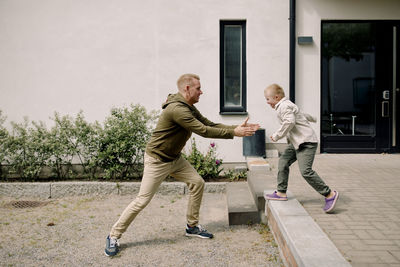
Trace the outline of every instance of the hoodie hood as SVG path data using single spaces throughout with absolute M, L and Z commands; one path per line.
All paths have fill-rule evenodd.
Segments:
M 169 94 L 166 101 L 162 105 L 162 109 L 165 109 L 169 104 L 178 102 L 182 103 L 186 105 L 190 108 L 192 109 L 192 106 L 189 105 L 184 97 L 178 92 L 179 93 L 173 94 Z

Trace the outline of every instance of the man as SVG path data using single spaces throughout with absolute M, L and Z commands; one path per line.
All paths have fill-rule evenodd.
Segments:
M 235 136 L 252 136 L 259 127 L 259 124 L 247 124 L 248 118 L 240 126 L 230 126 L 214 123 L 203 117 L 194 105 L 199 99 L 202 93 L 199 76 L 192 74 L 184 74 L 178 79 L 177 84 L 179 92 L 168 96 L 167 101 L 162 105 L 163 111 L 147 146 L 144 161 L 144 170 L 140 190 L 135 200 L 131 202 L 114 225 L 106 241 L 105 252 L 107 256 L 115 256 L 119 251 L 118 240 L 141 210 L 149 203 L 163 180 L 169 175 L 187 184 L 189 191 L 189 200 L 187 214 L 186 236 L 193 236 L 203 238 L 210 238 L 214 236 L 199 225 L 199 212 L 203 194 L 204 181 L 188 161 L 181 157 L 181 151 L 193 132 L 203 137 L 231 139 Z

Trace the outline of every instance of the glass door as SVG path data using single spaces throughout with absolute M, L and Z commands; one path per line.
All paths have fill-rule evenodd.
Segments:
M 358 152 L 374 153 L 379 152 L 392 152 L 398 149 L 397 127 L 398 129 L 396 102 L 398 97 L 396 81 L 398 76 L 397 63 L 397 55 L 398 47 L 397 40 L 398 32 L 396 22 L 390 21 L 322 21 L 321 66 L 321 152 L 349 153 Z

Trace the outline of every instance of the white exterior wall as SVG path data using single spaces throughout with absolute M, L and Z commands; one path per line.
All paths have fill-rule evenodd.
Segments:
M 148 110 L 160 108 L 168 93 L 176 92 L 176 80 L 181 74 L 189 72 L 200 74 L 203 92 L 197 107 L 210 120 L 227 124 L 237 124 L 244 120 L 244 116 L 219 116 L 219 21 L 229 19 L 245 19 L 247 34 L 247 107 L 252 122 L 259 122 L 266 131 L 267 137 L 279 126 L 273 110 L 264 102 L 263 91 L 266 85 L 276 82 L 283 86 L 287 94 L 289 90 L 289 0 L 236 0 L 226 1 L 204 0 L 151 0 L 147 1 L 131 0 L 83 0 L 79 1 L 63 0 L 1 0 L 0 5 L 0 108 L 10 121 L 21 121 L 24 115 L 32 119 L 48 122 L 54 111 L 64 114 L 74 115 L 81 110 L 89 121 L 104 120 L 111 108 L 136 103 L 144 105 Z M 296 103 L 306 112 L 320 117 L 320 32 L 321 20 L 328 19 L 400 19 L 400 0 L 342 0 L 332 1 L 310 0 L 297 0 L 296 25 L 297 36 L 312 36 L 314 41 L 311 46 L 296 46 Z M 196 136 L 204 151 L 210 142 L 216 141 L 219 155 L 226 162 L 243 162 L 241 137 L 230 140 L 208 140 Z M 317 123 L 313 126 L 319 135 L 321 125 Z
M 64 114 L 74 115 L 82 109 L 88 121 L 98 120 L 102 122 L 112 107 L 118 107 L 132 103 L 140 103 L 148 109 L 159 109 L 167 94 L 176 92 L 176 80 L 182 73 L 199 73 L 204 93 L 196 107 L 210 120 L 227 124 L 238 124 L 244 120 L 245 116 L 219 116 L 219 21 L 223 19 L 245 19 L 247 23 L 247 107 L 252 122 L 258 122 L 267 129 L 267 137 L 278 126 L 273 110 L 266 106 L 262 91 L 266 85 L 275 82 L 280 83 L 284 88 L 288 89 L 289 49 L 289 2 L 279 0 L 238 0 L 226 1 L 204 0 L 167 0 L 133 1 L 82 0 L 78 1 L 64 0 L 1 0 L 0 5 L 0 108 L 10 121 L 21 121 L 24 115 L 31 120 L 48 122 L 54 111 Z M 230 140 L 206 140 L 200 137 L 195 138 L 203 144 L 203 150 L 212 141 L 217 141 L 219 155 L 227 162 L 243 162 L 241 137 Z
M 296 39 L 296 104 L 307 113 L 312 114 L 320 118 L 321 100 L 321 72 L 320 68 L 321 52 L 321 20 L 400 20 L 400 0 L 340 0 L 332 1 L 310 0 L 297 0 L 296 7 L 296 28 L 297 36 L 313 36 L 313 45 L 298 45 Z M 312 124 L 319 137 L 320 135 L 320 121 L 316 124 Z

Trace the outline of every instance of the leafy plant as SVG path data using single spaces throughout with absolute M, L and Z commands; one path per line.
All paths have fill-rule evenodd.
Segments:
M 75 147 L 76 139 L 74 132 L 73 120 L 69 115 L 64 116 L 60 116 L 56 111 L 52 120 L 56 123 L 51 129 L 48 135 L 48 141 L 51 151 L 51 156 L 47 162 L 47 164 L 51 169 L 53 174 L 57 178 L 65 178 L 71 174 L 72 161 L 76 151 Z
M 0 178 L 4 177 L 3 176 L 3 167 L 2 165 L 4 164 L 7 157 L 7 154 L 8 150 L 7 145 L 8 137 L 9 135 L 7 130 L 3 125 L 6 119 L 6 117 L 2 115 L 2 110 L 0 110 Z
M 130 105 L 129 107 L 121 108 L 112 108 L 110 116 L 106 118 L 103 131 L 101 131 L 100 137 L 99 152 L 97 156 L 97 163 L 104 169 L 106 178 L 122 178 L 138 176 L 143 172 L 143 158 L 146 145 L 151 133 L 153 125 L 153 120 L 157 117 L 156 113 L 152 112 L 148 114 L 143 106 L 139 105 Z
M 226 177 L 232 182 L 242 180 L 247 180 L 247 172 L 245 171 L 236 171 L 231 169 L 226 172 L 225 173 L 225 177 Z
M 101 125 L 97 121 L 94 123 L 88 123 L 84 118 L 82 111 L 77 115 L 74 121 L 74 134 L 76 139 L 75 148 L 75 152 L 78 159 L 83 168 L 84 173 L 90 177 L 94 178 L 98 170 L 97 164 L 97 160 L 99 152 L 100 144 L 100 137 L 102 129 Z
M 194 138 L 191 139 L 191 147 L 189 155 L 183 154 L 183 155 L 196 170 L 202 178 L 214 178 L 218 177 L 223 170 L 222 165 L 222 159 L 218 159 L 216 153 L 216 148 L 217 148 L 215 143 L 211 143 L 206 153 L 205 154 L 201 153 L 197 146 Z
M 56 112 L 53 119 L 55 123 L 49 134 L 49 141 L 51 145 L 52 152 L 52 156 L 49 161 L 48 164 L 52 169 L 54 175 L 58 178 L 65 178 L 68 176 L 74 175 L 71 168 L 74 159 L 78 160 L 83 168 L 83 174 L 89 177 L 94 177 L 97 169 L 97 159 L 99 148 L 101 128 L 100 124 L 96 122 L 92 124 L 85 121 L 82 110 L 80 111 L 75 118 L 68 116 L 61 116 Z
M 8 152 L 7 161 L 11 166 L 11 171 L 18 174 L 25 179 L 32 179 L 37 178 L 49 157 L 49 148 L 46 142 L 47 134 L 45 125 L 41 121 L 40 123 L 32 122 L 32 127 L 26 117 L 25 117 L 22 123 L 11 122 L 12 128 L 12 135 L 8 137 L 7 146 Z

